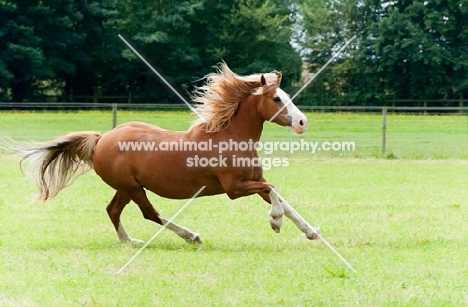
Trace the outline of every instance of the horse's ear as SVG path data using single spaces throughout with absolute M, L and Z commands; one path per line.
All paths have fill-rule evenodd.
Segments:
M 261 81 L 260 79 L 261 84 L 261 88 L 262 87 L 266 85 L 266 81 L 264 76 L 262 73 L 261 77 Z
M 277 84 L 278 88 L 281 82 L 282 77 L 282 73 L 280 72 L 278 72 L 277 77 Z

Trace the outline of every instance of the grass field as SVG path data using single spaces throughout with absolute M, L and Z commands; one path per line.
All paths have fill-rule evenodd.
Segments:
M 137 247 L 118 243 L 104 208 L 114 193 L 92 172 L 81 177 L 51 202 L 34 203 L 35 186 L 19 172 L 17 158 L 0 156 L 0 306 L 461 306 L 468 305 L 468 276 L 466 244 L 468 229 L 468 161 L 442 158 L 446 155 L 434 155 L 432 160 L 413 152 L 400 156 L 419 159 L 384 159 L 378 156 L 379 125 L 369 139 L 376 137 L 376 148 L 362 146 L 360 151 L 342 156 L 301 154 L 288 155 L 291 164 L 286 168 L 274 168 L 265 172 L 266 178 L 277 186 L 280 192 L 311 224 L 319 225 L 324 236 L 359 272 L 354 274 L 321 242 L 308 242 L 286 218 L 280 234 L 273 233 L 265 217 L 268 207 L 259 197 L 253 196 L 232 201 L 223 196 L 196 199 L 175 221 L 200 233 L 205 243 L 199 246 L 188 245 L 174 234 L 165 231 L 135 259 L 121 276 L 114 275 L 137 251 Z M 17 138 L 42 140 L 71 131 L 88 130 L 107 131 L 110 120 L 96 112 L 54 114 L 50 117 L 44 113 L 0 113 L 0 132 Z M 333 140 L 361 135 L 368 123 L 378 123 L 378 116 L 348 119 L 338 117 L 334 127 L 332 114 L 313 114 L 309 117 L 322 122 L 321 138 Z M 123 221 L 132 237 L 148 240 L 159 227 L 143 219 L 135 204 L 129 204 L 123 214 Z M 187 113 L 159 112 L 155 115 L 127 112 L 118 121 L 135 120 L 156 121 L 166 128 L 185 129 L 189 118 Z M 163 199 L 151 195 L 152 202 L 165 217 L 171 217 L 185 202 Z M 266 124 L 265 139 L 272 140 L 300 138 L 279 127 Z M 454 136 L 463 135 L 456 123 L 451 129 L 435 120 L 441 128 L 421 126 L 428 135 L 437 131 Z M 311 119 L 310 138 L 320 132 Z M 414 123 L 410 117 L 401 117 L 406 121 Z M 456 121 L 462 117 L 441 119 Z

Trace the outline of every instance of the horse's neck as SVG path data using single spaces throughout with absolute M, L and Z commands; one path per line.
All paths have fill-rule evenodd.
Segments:
M 257 96 L 249 96 L 245 101 L 241 102 L 232 121 L 230 126 L 225 131 L 236 136 L 239 140 L 244 141 L 242 140 L 249 141 L 247 140 L 259 141 L 262 133 L 264 120 L 259 112 L 258 107 L 258 103 L 257 99 L 261 98 Z

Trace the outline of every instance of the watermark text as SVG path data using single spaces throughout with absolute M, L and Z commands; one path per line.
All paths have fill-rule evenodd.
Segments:
M 303 139 L 299 141 L 265 141 L 265 142 L 249 140 L 239 142 L 231 139 L 227 141 L 215 142 L 211 139 L 197 142 L 193 141 L 187 141 L 180 139 L 179 141 L 143 142 L 131 141 L 123 142 L 125 141 L 118 142 L 119 150 L 122 151 L 177 151 L 200 152 L 215 152 L 219 154 L 242 151 L 245 152 L 254 150 L 263 152 L 265 154 L 270 155 L 276 152 L 286 152 L 292 154 L 298 152 L 307 152 L 314 154 L 321 151 L 328 152 L 332 151 L 334 152 L 345 151 L 347 152 L 356 150 L 356 144 L 352 141 L 307 141 Z

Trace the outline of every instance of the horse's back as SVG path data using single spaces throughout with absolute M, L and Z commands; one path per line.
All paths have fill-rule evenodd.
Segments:
M 136 129 L 144 129 L 158 131 L 169 131 L 158 126 L 142 122 L 127 122 L 117 126 L 112 130 L 110 131 L 133 128 Z
M 187 164 L 187 159 L 193 157 L 197 152 L 178 150 L 170 150 L 162 148 L 163 144 L 175 143 L 179 144 L 186 141 L 195 141 L 193 131 L 169 131 L 153 125 L 137 122 L 129 122 L 121 125 L 103 135 L 96 146 L 94 154 L 94 168 L 97 174 L 108 184 L 117 190 L 124 190 L 134 186 L 142 186 L 161 196 L 171 198 L 191 198 L 201 185 L 209 186 L 203 194 L 216 194 L 223 193 L 223 189 L 211 168 L 194 168 Z
M 167 141 L 172 139 L 176 140 L 184 136 L 185 132 L 175 131 L 170 131 L 154 125 L 140 122 L 129 122 L 120 125 L 113 129 L 103 134 L 95 148 L 94 157 L 95 170 L 99 173 L 101 168 L 100 165 L 105 165 L 105 169 L 117 164 L 113 161 L 125 160 L 125 165 L 131 165 L 137 162 L 141 164 L 142 160 L 149 160 L 158 154 L 157 147 L 162 141 Z

